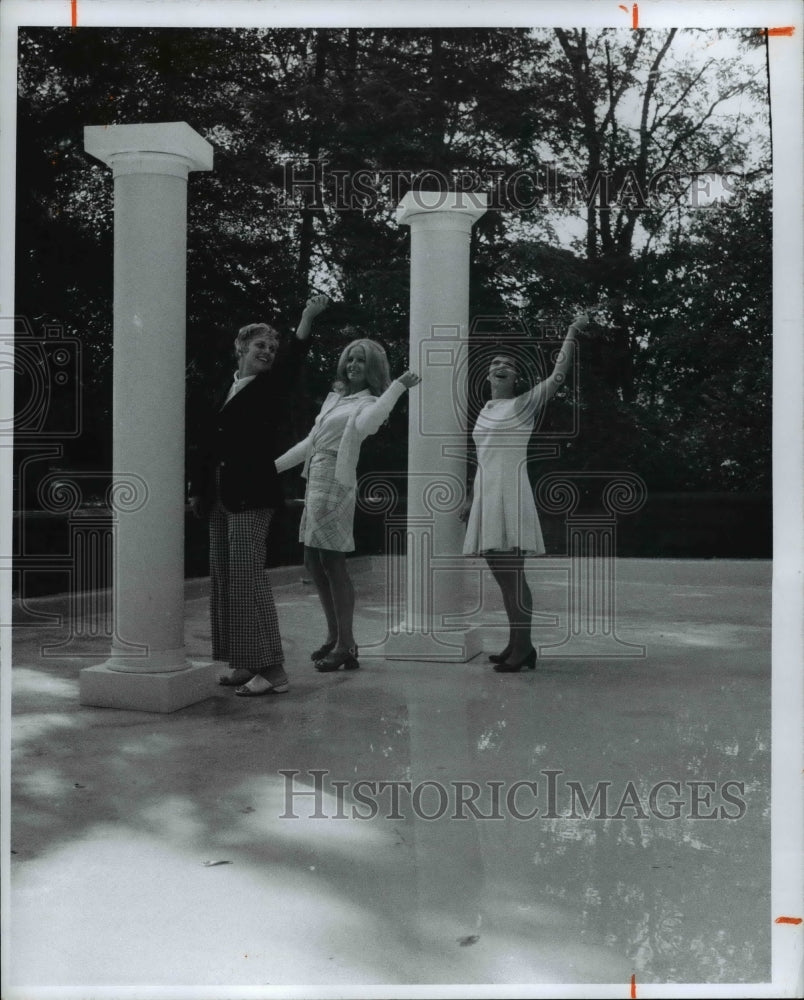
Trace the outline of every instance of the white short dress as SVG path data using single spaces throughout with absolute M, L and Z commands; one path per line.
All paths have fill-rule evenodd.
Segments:
M 478 555 L 490 552 L 516 552 L 528 555 L 542 555 L 546 550 L 527 470 L 527 451 L 534 424 L 547 399 L 547 386 L 543 381 L 528 392 L 511 399 L 490 400 L 479 413 L 473 432 L 478 464 L 473 486 L 473 501 L 468 521 L 463 551 L 464 555 Z

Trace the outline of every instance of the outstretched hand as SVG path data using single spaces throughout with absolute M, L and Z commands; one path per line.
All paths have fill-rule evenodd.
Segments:
M 324 294 L 319 294 L 308 299 L 304 309 L 304 315 L 310 319 L 314 318 L 324 311 L 330 305 L 330 300 L 328 296 Z
M 410 389 L 421 382 L 421 378 L 414 372 L 409 370 L 399 377 L 399 381 L 404 385 L 406 389 Z
M 577 316 L 572 322 L 571 327 L 572 328 L 579 332 L 585 329 L 588 325 L 590 321 L 588 314 L 582 313 Z

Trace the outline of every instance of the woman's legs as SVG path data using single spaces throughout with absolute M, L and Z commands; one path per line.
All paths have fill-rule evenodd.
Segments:
M 524 574 L 524 557 L 520 555 L 487 555 L 486 560 L 496 581 L 500 587 L 509 624 L 509 641 L 511 650 L 507 658 L 509 662 L 519 662 L 529 653 L 532 647 L 531 633 L 532 619 L 532 594 Z
M 332 655 L 343 652 L 356 645 L 353 634 L 354 588 L 348 572 L 344 553 L 331 550 L 304 547 L 305 566 L 314 581 L 327 620 L 327 642 L 335 642 Z
M 508 638 L 504 652 L 507 650 L 509 655 L 512 648 L 514 639 L 513 624 L 515 615 L 511 599 L 512 595 L 508 579 L 504 572 L 504 568 L 500 564 L 500 557 L 486 555 L 486 562 L 501 592 L 504 606 L 509 626 Z
M 347 569 L 346 558 L 343 552 L 320 549 L 321 563 L 329 581 L 332 602 L 337 624 L 337 638 L 336 645 L 331 655 L 345 652 L 356 645 L 353 633 L 353 620 L 355 599 L 353 585 Z
M 226 514 L 229 570 L 228 579 L 228 623 L 230 662 L 232 668 L 259 674 L 277 684 L 287 684 L 287 679 L 283 664 L 284 658 L 277 613 L 269 577 L 265 569 L 267 536 L 273 516 L 272 509 L 260 509 Z
M 314 583 L 325 615 L 327 627 L 327 633 L 325 644 L 336 643 L 338 639 L 338 622 L 330 582 L 322 561 L 323 550 L 315 548 L 304 546 L 304 564 Z
M 510 661 L 517 662 L 526 656 L 533 647 L 531 634 L 533 605 L 532 593 L 526 579 L 524 568 L 524 557 L 518 556 L 513 559 L 512 572 L 514 579 L 514 586 L 515 598 L 514 602 L 515 612 L 514 642 L 512 652 L 509 657 Z

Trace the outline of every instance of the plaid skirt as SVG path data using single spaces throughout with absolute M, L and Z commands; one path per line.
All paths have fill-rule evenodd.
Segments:
M 355 488 L 345 486 L 335 480 L 336 452 L 323 450 L 312 455 L 308 469 L 304 508 L 300 525 L 299 539 L 305 546 L 349 553 L 355 549 L 353 530 L 356 492 Z

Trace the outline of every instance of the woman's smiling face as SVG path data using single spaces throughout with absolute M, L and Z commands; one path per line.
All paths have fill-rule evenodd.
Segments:
M 250 341 L 240 357 L 239 371 L 241 376 L 255 375 L 269 370 L 273 365 L 278 347 L 278 338 L 267 335 L 258 335 Z
M 351 394 L 360 391 L 367 387 L 366 372 L 366 353 L 365 349 L 361 344 L 350 348 L 346 361 L 346 373 Z
M 505 393 L 509 391 L 513 394 L 518 375 L 517 362 L 509 355 L 497 355 L 490 361 L 488 379 L 494 391 Z

